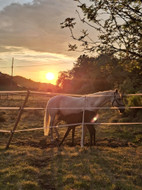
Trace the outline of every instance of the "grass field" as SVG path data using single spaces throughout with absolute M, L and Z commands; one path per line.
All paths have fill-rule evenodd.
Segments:
M 89 144 L 89 135 L 86 136 L 84 149 L 80 147 L 81 132 L 80 127 L 77 128 L 75 138 L 75 146 L 71 147 L 71 133 L 60 148 L 50 144 L 50 139 L 43 136 L 43 132 L 42 130 L 30 132 L 15 133 L 9 149 L 5 151 L 5 147 L 8 140 L 9 134 L 0 133 L 0 190 L 70 190 L 137 190 L 141 190 L 142 188 L 142 126 L 100 126 L 96 126 L 97 133 L 96 136 L 96 146 L 90 147 Z M 40 110 L 31 110 L 29 111 L 24 111 L 17 129 L 23 129 L 41 127 L 43 126 L 43 119 L 44 111 Z M 13 126 L 17 117 L 17 111 L 5 110 L 0 110 L 0 129 L 12 129 Z M 120 116 L 118 112 L 113 110 L 111 110 L 106 112 L 102 111 L 99 114 L 99 122 L 129 121 L 125 116 Z M 38 96 L 30 98 L 27 106 L 40 107 L 45 107 L 48 97 Z M 23 100 L 11 97 L 7 100 L 3 98 L 0 100 L 1 106 L 21 106 Z M 60 131 L 61 140 L 66 130 L 67 129 L 61 128 Z

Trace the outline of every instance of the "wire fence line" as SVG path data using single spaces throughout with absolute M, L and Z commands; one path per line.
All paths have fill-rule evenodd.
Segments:
M 84 125 L 117 125 L 115 126 L 122 125 L 142 125 L 142 122 L 135 122 L 113 123 L 103 123 L 99 122 L 87 123 L 84 122 Z M 47 95 L 53 95 L 51 96 L 58 95 L 62 95 L 79 96 L 89 96 L 87 95 L 68 94 L 64 94 L 58 93 L 47 92 L 29 91 L 30 94 Z M 0 95 L 3 94 L 11 94 L 15 95 L 16 94 L 20 94 L 27 93 L 27 91 L 0 91 Z M 14 132 L 22 132 L 27 131 L 43 130 L 43 127 L 39 127 L 41 128 L 33 128 L 29 129 L 15 130 Z M 60 125 L 57 127 L 61 128 L 62 127 L 66 127 L 77 126 L 82 125 L 82 123 L 76 123 L 72 124 L 68 124 Z M 22 108 L 20 107 L 0 107 L 0 110 L 19 110 Z M 33 107 L 24 107 L 23 110 L 45 110 L 45 108 Z M 113 109 L 111 110 L 119 109 L 115 107 L 90 107 L 93 109 L 102 109 L 106 110 L 107 109 Z M 127 107 L 120 107 L 120 108 L 133 109 L 142 109 L 142 106 L 131 106 Z M 142 94 L 140 93 L 136 94 L 126 94 L 123 96 L 142 96 Z M 13 133 L 13 132 L 12 130 L 0 130 L 0 132 L 5 133 Z M 65 108 L 63 107 L 59 109 L 75 109 L 84 110 L 84 107 L 80 108 Z M 56 128 L 57 126 L 50 126 L 49 128 Z M 96 94 L 98 95 L 93 94 L 93 96 L 103 96 Z M 57 109 L 59 108 L 48 108 L 51 109 Z M 87 109 L 87 107 L 85 107 L 85 112 Z
M 142 122 L 134 122 L 128 123 L 130 122 L 125 122 L 121 123 L 123 122 L 117 123 L 108 123 L 96 122 L 94 123 L 84 123 L 84 125 L 99 125 L 97 126 L 102 125 L 110 125 L 110 126 L 114 125 L 118 126 L 119 125 L 142 125 Z M 63 128 L 67 127 L 80 126 L 83 124 L 81 123 L 75 123 L 73 124 L 68 124 L 53 126 L 49 126 L 50 130 L 52 128 Z M 42 127 L 38 127 L 40 128 L 33 128 L 27 129 L 15 130 L 14 132 L 16 133 L 23 132 L 34 131 L 41 130 L 45 129 Z M 13 130 L 0 130 L 1 133 L 11 133 L 12 131 Z
M 91 93 L 93 94 L 82 94 L 84 95 L 80 94 L 69 94 L 65 93 L 67 94 L 62 93 L 48 92 L 34 91 L 30 91 L 29 89 L 30 94 L 34 94 L 45 95 L 52 95 L 50 96 L 58 95 L 63 95 L 68 96 L 66 95 L 71 96 L 80 96 L 78 97 L 85 96 L 89 96 L 93 95 L 94 97 L 98 97 L 105 96 L 103 95 L 95 94 Z M 3 94 L 18 94 L 27 93 L 27 91 L 0 91 L 0 95 Z M 130 96 L 142 96 L 142 93 L 139 93 L 135 94 L 123 94 L 124 97 L 127 96 L 125 97 Z M 106 96 L 111 96 L 113 95 L 104 95 Z
M 99 109 L 106 110 L 108 109 L 113 110 L 119 109 L 116 107 L 85 107 L 85 111 L 93 109 L 97 109 L 95 110 Z M 0 107 L 0 110 L 18 110 L 22 107 Z M 45 108 L 33 107 L 27 107 L 23 108 L 23 110 L 45 110 Z M 79 108 L 75 107 L 73 108 L 69 108 L 61 107 L 60 110 L 84 110 L 84 107 Z M 142 106 L 132 106 L 128 107 L 118 107 L 121 109 L 125 109 L 123 108 L 128 109 L 142 109 Z M 60 108 L 49 108 L 47 109 L 52 110 L 58 109 Z

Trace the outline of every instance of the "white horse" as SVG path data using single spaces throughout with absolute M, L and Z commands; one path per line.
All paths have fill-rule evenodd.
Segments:
M 44 123 L 44 135 L 47 136 L 48 136 L 50 127 L 51 129 L 51 141 L 53 141 L 53 129 L 55 117 L 58 114 L 60 119 L 60 115 L 65 117 L 67 116 L 68 117 L 73 114 L 77 115 L 81 113 L 82 112 L 83 114 L 83 110 L 88 111 L 94 112 L 96 114 L 99 109 L 106 104 L 106 103 L 111 102 L 113 107 L 114 106 L 117 107 L 121 113 L 125 111 L 124 105 L 121 94 L 117 91 L 119 90 L 108 90 L 110 91 L 96 92 L 98 93 L 89 94 L 84 96 L 78 97 L 74 97 L 62 95 L 58 95 L 51 98 L 48 102 L 45 110 Z M 82 122 L 82 121 L 83 120 L 79 121 Z

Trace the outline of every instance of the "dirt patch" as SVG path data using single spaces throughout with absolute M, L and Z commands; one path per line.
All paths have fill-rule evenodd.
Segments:
M 54 185 L 50 183 L 52 182 L 50 181 L 49 183 L 49 179 L 52 178 L 46 174 L 43 174 L 39 176 L 39 178 L 38 182 L 42 188 L 43 189 L 52 190 L 56 190 L 56 188 L 52 186 Z
M 34 157 L 30 157 L 28 160 L 30 164 L 31 165 L 35 167 L 38 167 L 39 168 L 47 166 L 47 165 L 51 159 L 52 158 L 47 157 L 41 158 Z
M 97 146 L 110 147 L 114 148 L 121 147 L 136 146 L 134 144 L 127 142 L 129 141 L 124 141 L 112 138 L 113 139 L 103 138 L 105 139 L 101 139 L 96 142 L 96 144 Z
M 60 141 L 57 139 L 53 142 L 48 141 L 48 143 L 46 139 L 39 139 L 39 141 L 35 140 L 27 139 L 28 140 L 21 139 L 20 141 L 20 139 L 13 144 L 15 144 L 19 146 L 27 146 L 43 149 L 50 148 L 59 147 L 59 145 Z M 114 148 L 121 147 L 136 147 L 136 145 L 130 142 L 113 138 L 101 138 L 103 139 L 99 139 L 96 141 L 96 145 L 92 145 L 95 146 L 110 147 Z M 69 140 L 69 139 L 62 144 L 61 147 L 64 146 L 70 146 L 68 147 L 79 146 L 80 144 L 80 138 L 76 139 L 73 146 L 71 140 Z M 89 148 L 90 144 L 90 143 L 85 141 L 84 146 L 88 146 Z

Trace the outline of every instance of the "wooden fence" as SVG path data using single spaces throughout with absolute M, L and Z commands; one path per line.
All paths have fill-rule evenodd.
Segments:
M 0 107 L 0 110 L 17 110 L 19 111 L 18 114 L 15 124 L 12 130 L 6 130 L 0 129 L 0 132 L 3 133 L 10 133 L 10 136 L 8 142 L 6 146 L 6 149 L 8 149 L 10 145 L 12 139 L 15 132 L 17 133 L 18 132 L 32 131 L 39 130 L 43 130 L 43 127 L 38 128 L 26 129 L 20 130 L 16 130 L 18 124 L 20 120 L 22 114 L 24 110 L 43 110 L 46 108 L 32 107 L 25 107 L 28 100 L 30 94 L 43 95 L 45 95 L 50 97 L 61 94 L 59 93 L 44 92 L 30 91 L 0 91 L 0 98 L 2 94 L 3 95 L 6 95 L 8 98 L 8 95 L 17 95 L 22 94 L 22 97 L 24 94 L 25 98 L 23 104 L 21 107 Z M 84 132 L 84 126 L 85 124 L 89 125 L 90 124 L 92 125 L 92 123 L 85 123 L 84 122 L 85 107 L 84 106 L 83 112 L 82 123 L 78 123 L 65 125 L 60 125 L 57 127 L 64 127 L 71 126 L 82 125 L 81 145 L 82 148 L 84 144 L 83 140 Z M 115 123 L 101 123 L 95 122 L 94 125 L 132 125 L 142 125 L 142 122 L 133 122 Z M 140 93 L 138 94 L 128 94 L 122 95 L 126 97 L 133 96 L 142 96 L 142 94 Z M 133 106 L 129 107 L 125 107 L 125 108 L 130 109 L 142 109 L 142 106 Z M 95 107 L 98 109 L 116 109 L 118 108 L 112 107 Z M 81 96 L 85 96 L 83 97 L 87 96 L 85 95 L 69 94 L 65 94 L 63 95 L 75 96 L 79 97 Z M 70 108 L 61 108 L 64 109 L 72 109 Z M 53 109 L 58 109 L 56 108 L 50 108 Z M 75 109 L 79 109 L 77 108 L 72 108 Z M 57 126 L 53 126 L 51 127 L 55 127 Z M 93 107 L 94 109 L 96 108 L 94 107 Z M 25 95 L 26 93 L 26 97 Z M 123 108 L 122 106 L 121 108 Z

